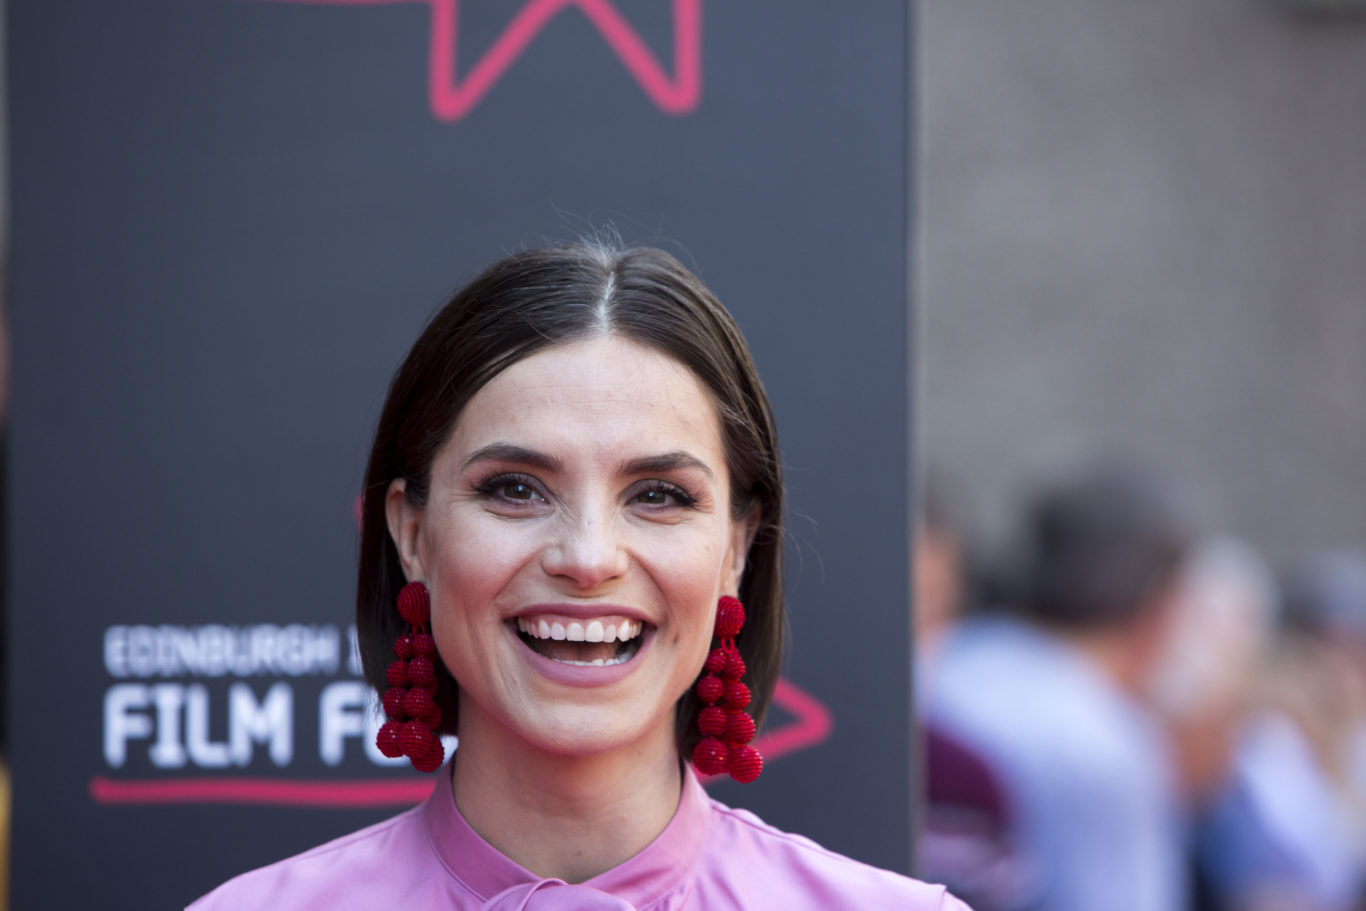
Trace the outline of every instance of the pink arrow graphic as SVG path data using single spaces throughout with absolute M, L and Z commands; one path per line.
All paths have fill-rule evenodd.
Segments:
M 673 0 L 674 48 L 674 73 L 671 77 L 638 34 L 609 0 L 529 0 L 462 79 L 457 72 L 457 43 L 460 15 L 460 0 L 256 0 L 260 2 L 287 2 L 340 6 L 369 4 L 426 3 L 431 7 L 428 84 L 430 105 L 434 118 L 451 123 L 462 119 L 479 103 L 550 21 L 568 8 L 577 7 L 602 36 L 636 82 L 659 109 L 673 115 L 683 115 L 697 109 L 701 92 L 700 32 L 702 0 Z

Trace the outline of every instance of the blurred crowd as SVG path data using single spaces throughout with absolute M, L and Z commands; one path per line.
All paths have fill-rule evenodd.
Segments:
M 924 798 L 917 875 L 949 886 L 979 911 L 1366 911 L 1366 551 L 1360 547 L 1302 554 L 1292 565 L 1274 567 L 1199 508 L 1199 494 L 1153 465 L 1122 456 L 1080 462 L 1038 480 L 1019 507 L 1012 544 L 989 558 L 975 550 L 941 478 L 930 477 L 923 490 L 915 547 L 917 692 L 924 746 Z

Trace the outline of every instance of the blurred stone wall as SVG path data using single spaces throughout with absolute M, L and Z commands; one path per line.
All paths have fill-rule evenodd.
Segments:
M 928 0 L 918 4 L 918 226 L 919 450 L 954 479 L 985 538 L 1002 533 L 1025 478 L 1065 453 L 1108 445 L 1141 446 L 1210 485 L 1230 528 L 1282 562 L 1315 545 L 1350 543 L 1366 547 L 1366 14 L 1307 15 L 1269 0 L 1034 0 L 1028 3 Z

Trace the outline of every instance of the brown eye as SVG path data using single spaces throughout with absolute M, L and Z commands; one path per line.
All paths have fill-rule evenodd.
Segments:
M 492 478 L 476 487 L 478 493 L 490 501 L 508 504 L 527 504 L 535 502 L 543 502 L 545 498 L 536 485 L 534 479 L 521 476 L 504 474 Z
M 632 498 L 633 502 L 649 507 L 656 508 L 691 507 L 696 503 L 695 499 L 681 488 L 674 485 L 661 482 L 656 482 L 639 490 Z
M 502 495 L 508 499 L 517 500 L 531 500 L 536 496 L 535 491 L 528 485 L 518 482 L 513 482 L 504 485 L 502 489 Z

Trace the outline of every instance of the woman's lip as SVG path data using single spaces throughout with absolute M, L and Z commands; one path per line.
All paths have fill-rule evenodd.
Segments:
M 545 603 L 524 607 L 506 618 L 514 622 L 517 618 L 546 615 L 555 615 L 585 621 L 607 617 L 620 617 L 638 621 L 648 627 L 652 624 L 646 614 L 638 609 L 618 604 L 602 603 Z

